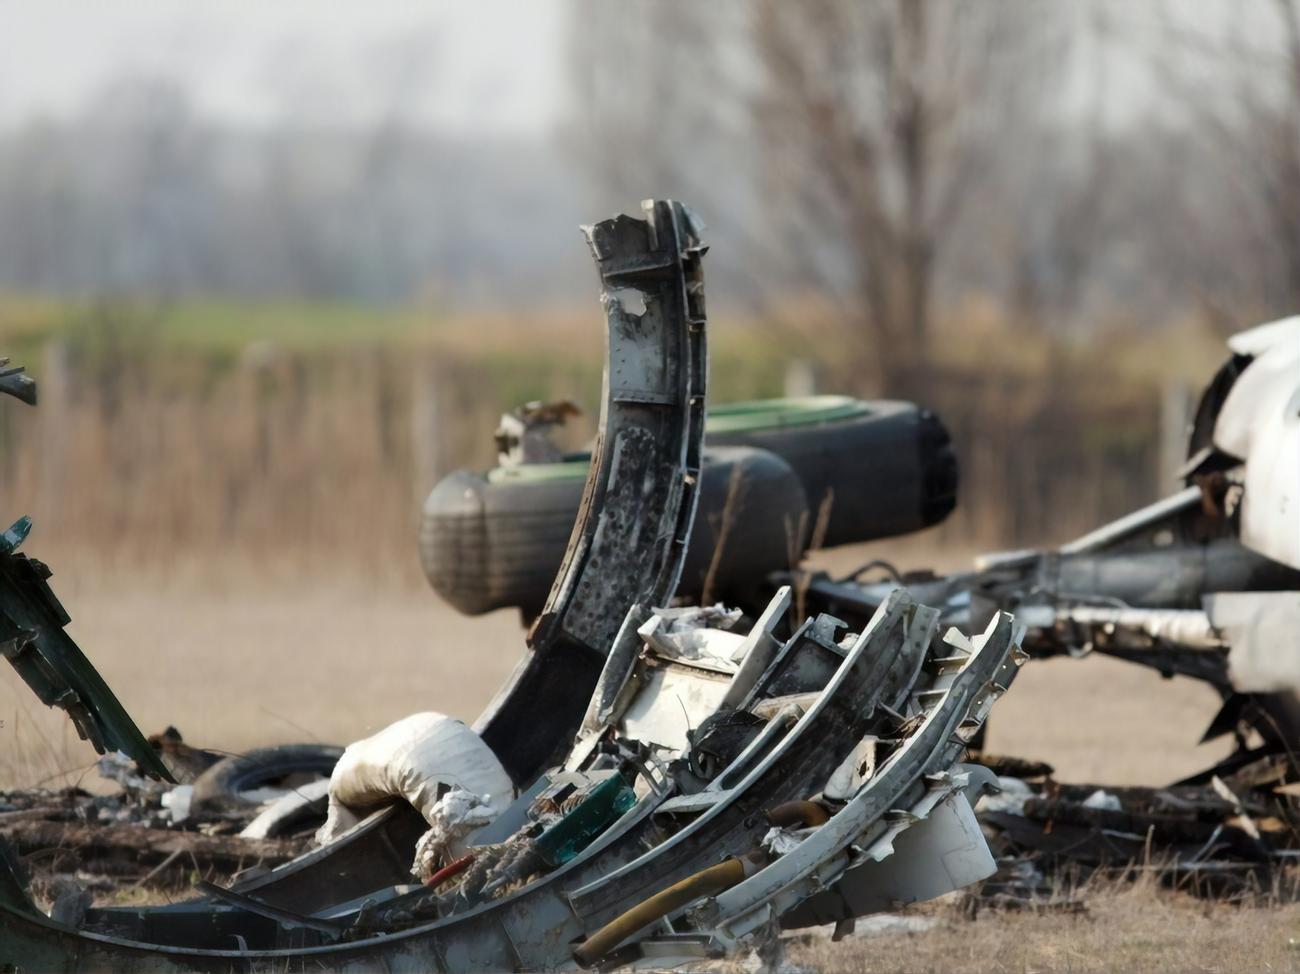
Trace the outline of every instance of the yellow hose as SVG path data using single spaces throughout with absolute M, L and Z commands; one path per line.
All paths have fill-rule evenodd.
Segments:
M 766 814 L 770 825 L 781 827 L 818 827 L 829 821 L 830 815 L 823 806 L 813 801 L 790 801 L 770 809 Z
M 628 937 L 699 898 L 719 893 L 739 883 L 745 875 L 744 865 L 739 858 L 728 858 L 720 863 L 705 869 L 670 886 L 633 907 L 601 928 L 575 948 L 573 955 L 578 964 L 585 968 L 593 965 Z

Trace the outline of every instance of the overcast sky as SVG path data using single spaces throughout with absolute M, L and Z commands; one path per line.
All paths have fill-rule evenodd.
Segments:
M 126 78 L 170 78 L 183 87 L 205 115 L 240 124 L 272 124 L 288 117 L 317 121 L 368 121 L 397 110 L 408 120 L 467 134 L 503 133 L 533 135 L 547 133 L 567 107 L 565 58 L 573 51 L 564 41 L 571 7 L 560 0 L 193 0 L 0 0 L 0 127 L 39 117 L 80 113 L 109 82 Z M 1250 42 L 1267 44 L 1277 29 L 1272 4 L 1262 0 L 1143 0 L 1139 3 L 1116 1 L 1106 5 L 1105 56 L 1087 56 L 1061 108 L 1087 107 L 1098 90 L 1088 71 L 1104 75 L 1105 114 L 1124 122 L 1153 93 L 1144 73 L 1152 44 L 1160 44 L 1162 23 L 1210 37 L 1238 31 Z M 1068 8 L 1079 14 L 1069 28 L 1078 37 L 1095 36 L 1086 7 Z
M 61 116 L 80 111 L 110 80 L 131 76 L 170 77 L 185 85 L 202 109 L 237 123 L 271 122 L 289 112 L 341 118 L 372 117 L 394 103 L 393 92 L 403 90 L 402 110 L 415 118 L 462 131 L 533 133 L 551 126 L 561 101 L 564 81 L 560 67 L 565 5 L 527 0 L 328 2 L 324 0 L 110 0 L 0 0 L 0 123 L 9 125 L 43 115 Z

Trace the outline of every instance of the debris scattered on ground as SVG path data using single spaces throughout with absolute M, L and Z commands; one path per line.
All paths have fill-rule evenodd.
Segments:
M 1164 788 L 1099 786 L 1061 783 L 1046 775 L 1034 780 L 999 777 L 1000 793 L 984 797 L 977 811 L 1000 864 L 998 876 L 985 885 L 983 894 L 998 905 L 1036 906 L 1050 899 L 1055 886 L 1049 878 L 1067 873 L 1075 880 L 1096 870 L 1151 869 L 1167 882 L 1196 894 L 1217 897 L 1247 895 L 1271 888 L 1274 875 L 1300 861 L 1300 808 L 1289 786 L 1277 784 L 1287 772 L 1284 762 L 1266 757 L 1223 779 L 1213 775 L 1208 783 L 1172 785 Z
M 186 885 L 195 876 L 224 880 L 249 867 L 278 865 L 304 852 L 324 810 L 296 830 L 246 830 L 265 808 L 254 803 L 218 813 L 190 814 L 191 783 L 171 785 L 142 776 L 135 762 L 118 751 L 102 756 L 95 765 L 100 778 L 118 786 L 116 791 L 98 795 L 77 787 L 0 792 L 0 835 L 22 859 L 37 892 L 76 882 L 99 899 L 111 900 L 124 891 L 156 892 Z M 216 763 L 222 756 L 192 748 L 178 749 L 181 739 L 173 727 L 149 739 L 178 777 L 192 779 Z M 266 788 L 267 807 L 317 786 L 308 785 L 293 789 Z

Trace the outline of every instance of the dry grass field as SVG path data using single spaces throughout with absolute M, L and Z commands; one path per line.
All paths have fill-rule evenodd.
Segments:
M 832 942 L 824 937 L 806 938 L 787 949 L 788 963 L 804 970 L 856 974 L 883 972 L 1004 972 L 1008 974 L 1039 972 L 1202 972 L 1225 973 L 1300 970 L 1300 904 L 1264 901 L 1248 906 L 1208 903 L 1160 889 L 1154 882 L 1140 880 L 1099 883 L 1084 892 L 1086 908 L 1082 913 L 1019 913 L 981 914 L 973 921 L 957 916 L 952 908 L 930 908 L 940 924 L 919 934 L 902 933 Z

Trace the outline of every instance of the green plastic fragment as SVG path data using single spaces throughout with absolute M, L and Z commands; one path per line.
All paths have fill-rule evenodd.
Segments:
M 11 553 L 17 549 L 27 537 L 32 527 L 32 519 L 28 516 L 22 516 L 0 535 L 0 552 Z
M 705 417 L 705 434 L 757 433 L 777 429 L 842 421 L 870 414 L 873 408 L 869 403 L 845 395 L 819 395 L 806 397 L 759 400 L 714 405 Z M 531 483 L 586 479 L 590 461 L 590 454 L 573 454 L 560 461 L 545 463 L 530 463 L 494 468 L 488 471 L 487 478 L 490 483 Z
M 536 847 L 545 862 L 552 867 L 557 867 L 571 860 L 620 817 L 637 803 L 635 793 L 620 775 L 613 774 L 593 787 L 585 798 L 558 822 L 546 830 L 536 841 Z
M 840 421 L 869 414 L 873 408 L 866 402 L 845 395 L 819 395 L 805 397 L 772 399 L 720 404 L 709 411 L 705 424 L 706 435 L 760 431 Z

